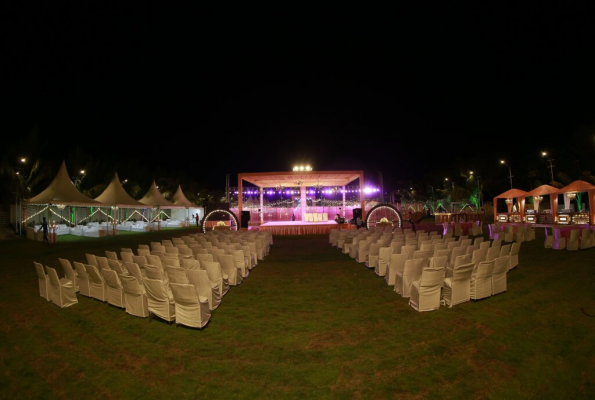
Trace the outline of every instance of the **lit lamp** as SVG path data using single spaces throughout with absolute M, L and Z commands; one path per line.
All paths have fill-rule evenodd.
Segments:
M 576 193 L 568 193 L 567 196 L 568 199 L 572 200 L 576 198 Z
M 56 236 L 57 225 L 55 220 L 53 220 L 51 225 L 50 228 L 51 232 L 50 239 L 51 243 L 56 242 Z
M 537 214 L 539 211 L 539 207 L 540 201 L 544 198 L 541 196 L 534 196 L 534 209 Z
M 506 206 L 507 204 L 508 213 L 511 213 L 513 200 L 508 198 L 508 199 L 505 200 Z

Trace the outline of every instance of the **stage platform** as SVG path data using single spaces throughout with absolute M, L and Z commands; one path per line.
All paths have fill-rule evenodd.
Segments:
M 351 227 L 347 224 L 338 224 L 334 221 L 320 222 L 287 221 L 271 222 L 267 222 L 259 226 L 259 231 L 268 231 L 275 235 L 295 235 L 318 234 L 329 234 L 332 229 L 347 229 Z

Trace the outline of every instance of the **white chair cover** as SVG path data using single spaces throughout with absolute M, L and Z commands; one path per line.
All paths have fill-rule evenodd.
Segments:
M 107 303 L 120 308 L 125 308 L 124 291 L 121 283 L 116 271 L 109 269 L 101 269 L 100 272 L 102 274 L 106 284 L 107 294 Z
M 146 278 L 143 280 L 148 302 L 148 309 L 150 313 L 155 315 L 164 320 L 169 322 L 175 320 L 175 308 L 173 296 L 170 296 L 163 282 L 163 281 Z
M 78 292 L 79 290 L 78 282 L 77 278 L 77 274 L 68 260 L 60 258 L 58 259 L 64 272 L 64 275 L 66 279 L 70 280 L 73 284 L 75 288 L 75 291 Z
M 49 278 L 46 273 L 41 263 L 34 262 L 34 264 L 38 278 L 39 287 L 40 295 L 43 298 L 47 301 L 51 301 L 50 293 L 49 284 L 50 286 Z
M 471 262 L 466 264 L 458 265 L 453 272 L 453 276 L 445 278 L 442 297 L 445 302 L 450 307 L 470 300 L 470 279 L 474 266 Z
M 98 268 L 95 266 L 86 264 L 85 267 L 87 274 L 89 278 L 90 286 L 90 293 L 92 297 L 103 302 L 107 302 L 107 291 L 105 282 L 103 276 L 99 272 Z
M 124 303 L 126 312 L 131 315 L 144 318 L 149 316 L 148 303 L 144 288 L 134 276 L 127 276 L 121 275 L 119 278 L 124 291 Z
M 210 310 L 215 310 L 219 305 L 221 301 L 221 296 L 219 291 L 219 287 L 216 283 L 212 283 L 209 279 L 207 272 L 204 270 L 188 270 L 186 272 L 191 284 L 195 287 L 199 296 L 207 297 L 209 304 Z
M 197 328 L 203 328 L 208 322 L 210 318 L 211 312 L 209 308 L 207 297 L 199 297 L 194 286 L 190 284 L 177 284 L 173 283 L 170 285 L 175 303 L 175 316 L 176 324 L 180 324 Z
M 473 271 L 470 282 L 470 297 L 475 300 L 490 297 L 492 293 L 492 278 L 495 262 L 493 261 L 484 261 L 476 265 Z
M 431 311 L 440 308 L 441 289 L 444 281 L 445 271 L 444 267 L 434 268 L 430 268 L 423 269 L 420 279 L 412 283 L 411 288 L 411 296 L 409 304 L 417 311 Z M 446 265 L 447 260 L 444 256 L 443 259 L 436 260 L 433 264 L 440 265 L 438 264 Z
M 77 273 L 77 283 L 79 287 L 79 293 L 84 296 L 91 297 L 90 279 L 88 276 L 85 265 L 82 263 L 74 261 L 73 264 L 75 269 Z
M 46 266 L 47 273 L 49 280 L 49 290 L 52 303 L 62 308 L 68 307 L 77 303 L 78 301 L 76 296 L 74 284 L 70 281 L 65 279 L 60 280 L 55 269 Z
M 509 256 L 503 256 L 495 259 L 494 264 L 494 268 L 492 276 L 492 295 L 494 295 L 507 291 L 507 276 L 509 260 Z

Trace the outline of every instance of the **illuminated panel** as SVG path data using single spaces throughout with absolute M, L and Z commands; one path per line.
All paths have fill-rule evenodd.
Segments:
M 528 215 L 525 217 L 525 221 L 528 223 L 536 223 L 536 216 L 534 215 Z
M 508 222 L 508 215 L 505 214 L 501 214 L 497 216 L 497 218 L 498 222 Z
M 589 214 L 585 213 L 578 213 L 572 216 L 572 223 L 577 225 L 588 224 L 590 223 L 590 218 Z
M 569 215 L 567 215 L 561 214 L 563 215 L 558 215 L 558 223 L 561 224 L 569 224 L 571 219 Z

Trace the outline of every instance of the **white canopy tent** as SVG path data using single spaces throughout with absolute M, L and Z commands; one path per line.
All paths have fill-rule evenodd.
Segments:
M 199 215 L 199 221 L 203 219 L 204 213 L 204 208 L 196 205 L 188 200 L 182 191 L 180 184 L 172 198 L 174 205 L 180 206 L 185 208 L 185 210 L 172 210 L 172 219 L 180 219 L 180 214 L 184 218 L 189 218 L 190 213 Z M 190 221 L 191 224 L 196 222 L 194 221 Z M 180 213 L 186 213 L 183 215 Z
M 155 181 L 153 181 L 149 189 L 143 198 L 138 201 L 150 207 L 156 211 L 152 217 L 151 221 L 157 220 L 158 224 L 161 220 L 161 214 L 164 214 L 167 218 L 172 218 L 172 216 L 167 214 L 162 211 L 164 209 L 172 209 L 177 208 L 182 209 L 186 207 L 181 206 L 177 206 L 165 199 L 159 191 Z M 182 217 L 181 220 L 185 220 Z
M 63 161 L 56 176 L 47 188 L 37 195 L 25 201 L 19 210 L 21 218 L 17 219 L 25 223 L 38 220 L 47 212 L 47 219 L 49 224 L 51 220 L 51 214 L 58 218 L 57 225 L 64 224 L 72 225 L 78 223 L 72 211 L 73 207 L 98 207 L 103 206 L 102 202 L 94 200 L 80 193 L 71 180 L 64 161 Z
M 140 209 L 152 208 L 132 198 L 125 190 L 122 185 L 116 172 L 112 180 L 108 186 L 95 200 L 105 204 L 111 207 L 113 211 L 121 212 L 121 209 L 129 208 Z M 147 217 L 142 214 L 136 209 L 132 214 L 125 219 L 130 219 L 134 214 L 138 214 L 143 219 L 148 220 Z M 121 220 L 124 218 L 117 218 Z

